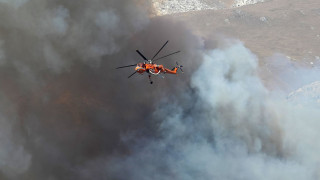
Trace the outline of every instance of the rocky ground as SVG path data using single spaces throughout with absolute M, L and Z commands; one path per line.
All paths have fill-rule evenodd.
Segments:
M 255 4 L 260 2 L 264 2 L 266 0 L 153 0 L 154 6 L 157 11 L 157 14 L 161 16 L 162 15 L 172 14 L 177 13 L 193 11 L 207 10 L 208 9 L 214 10 L 227 9 L 244 6 L 246 5 Z
M 273 0 L 263 3 L 259 3 L 252 5 L 229 9 L 193 11 L 185 13 L 171 14 L 176 19 L 185 22 L 200 35 L 206 38 L 219 35 L 239 39 L 245 43 L 248 48 L 263 58 L 269 57 L 276 53 L 281 53 L 286 55 L 294 60 L 302 60 L 307 59 L 311 62 L 320 59 L 320 46 L 318 46 L 320 39 L 320 1 L 314 0 L 307 0 L 303 1 L 297 0 Z
M 266 1 L 258 0 L 237 0 L 239 1 L 227 0 L 222 1 L 214 0 L 195 0 L 191 1 L 177 0 L 153 1 L 158 10 L 158 14 L 169 16 L 179 21 L 183 21 L 197 34 L 205 39 L 230 38 L 241 40 L 251 51 L 259 57 L 260 64 L 265 67 L 274 56 L 279 56 L 293 62 L 297 62 L 301 65 L 307 67 L 312 68 L 320 63 L 320 1 L 316 0 L 270 0 Z M 269 79 L 278 79 L 274 74 L 273 69 L 270 69 L 261 75 L 268 85 L 276 83 L 270 83 Z M 284 84 L 287 82 L 279 82 Z M 279 67 L 280 69 L 286 67 Z

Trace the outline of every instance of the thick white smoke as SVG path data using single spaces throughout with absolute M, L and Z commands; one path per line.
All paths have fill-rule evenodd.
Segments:
M 138 140 L 134 140 L 134 147 L 128 156 L 115 158 L 104 164 L 100 162 L 99 166 L 107 166 L 107 174 L 118 179 L 166 179 L 253 179 L 298 179 L 319 179 L 320 145 L 316 140 L 320 138 L 320 113 L 316 108 L 299 106 L 288 101 L 282 96 L 268 91 L 263 85 L 257 74 L 257 59 L 241 42 L 236 42 L 203 54 L 204 61 L 198 70 L 192 75 L 191 90 L 187 90 L 179 97 L 165 99 L 153 116 L 162 120 L 153 122 L 158 124 L 159 136 L 155 138 L 145 138 Z M 90 177 L 94 176 L 90 170 L 90 166 L 85 166 L 84 176 Z M 131 144 L 130 136 L 126 136 L 126 143 Z

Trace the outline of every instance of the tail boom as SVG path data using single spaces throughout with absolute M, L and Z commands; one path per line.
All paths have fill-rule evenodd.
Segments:
M 177 69 L 177 67 L 173 68 L 172 70 L 165 68 L 165 73 L 173 74 L 177 74 L 178 67 Z

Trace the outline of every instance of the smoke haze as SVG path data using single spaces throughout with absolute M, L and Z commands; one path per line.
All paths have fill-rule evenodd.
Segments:
M 262 83 L 258 73 L 258 60 L 241 42 L 228 40 L 215 42 L 215 50 L 204 48 L 206 43 L 196 36 L 181 23 L 173 21 L 169 17 L 149 18 L 152 8 L 149 1 L 139 0 L 84 1 L 36 0 L 0 0 L 0 84 L 0 179 L 46 179 L 51 180 L 60 179 L 244 179 L 319 179 L 319 156 L 320 144 L 314 141 L 320 136 L 318 132 L 320 113 L 311 106 L 298 106 L 286 100 L 281 93 L 268 91 Z M 118 66 L 137 63 L 142 58 L 134 52 L 137 48 L 150 59 L 166 40 L 171 41 L 159 56 L 178 50 L 182 52 L 162 61 L 165 66 L 174 66 L 175 60 L 184 65 L 186 74 L 175 76 L 166 76 L 167 79 L 155 78 L 155 84 L 151 86 L 146 76 L 134 76 L 129 81 L 126 77 L 132 73 L 132 69 L 114 70 Z
M 113 151 L 122 154 L 126 154 L 131 150 L 120 142 L 121 134 L 137 130 L 150 135 L 155 127 L 150 119 L 158 100 L 162 99 L 169 92 L 173 94 L 189 81 L 182 76 L 178 86 L 172 86 L 178 79 L 170 77 L 166 81 L 155 79 L 157 84 L 153 87 L 149 85 L 146 77 L 137 76 L 128 81 L 127 76 L 132 73 L 133 69 L 115 70 L 115 67 L 140 62 L 141 58 L 134 50 L 139 49 L 148 57 L 152 57 L 161 46 L 168 39 L 172 41 L 160 55 L 179 50 L 185 52 L 175 56 L 187 64 L 198 57 L 197 50 L 202 46 L 200 40 L 194 36 L 180 24 L 167 19 L 148 19 L 152 9 L 149 1 L 128 1 L 124 0 L 110 1 L 97 0 L 93 1 L 50 1 L 27 0 L 23 1 L 1 1 L 0 58 L 1 87 L 0 92 L 1 101 L 0 154 L 0 179 L 81 179 L 77 167 L 101 156 L 113 156 Z M 172 58 L 168 58 L 166 63 L 171 67 L 175 64 Z M 197 61 L 194 65 L 201 63 Z
M 257 74 L 257 58 L 239 42 L 228 42 L 221 48 L 206 52 L 203 57 L 204 62 L 192 76 L 190 89 L 178 97 L 172 103 L 171 99 L 163 101 L 154 114 L 153 120 L 159 123 L 157 137 L 142 138 L 137 141 L 135 136 L 125 138 L 127 145 L 134 141 L 131 155 L 105 160 L 111 163 L 99 164 L 98 166 L 106 166 L 107 172 L 117 179 L 125 179 L 129 177 L 133 179 L 319 179 L 318 153 L 320 146 L 313 140 L 319 137 L 318 131 L 320 114 L 315 106 L 298 106 L 289 102 L 280 94 L 275 94 L 266 90 Z M 91 166 L 85 166 L 86 174 Z M 92 173 L 87 177 L 93 177 L 96 173 Z

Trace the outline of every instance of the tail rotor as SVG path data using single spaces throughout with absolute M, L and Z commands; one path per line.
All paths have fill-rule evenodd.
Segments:
M 181 70 L 182 73 L 184 73 L 184 71 L 182 69 L 183 66 L 178 64 L 178 62 L 176 62 L 177 66 L 177 68 Z

